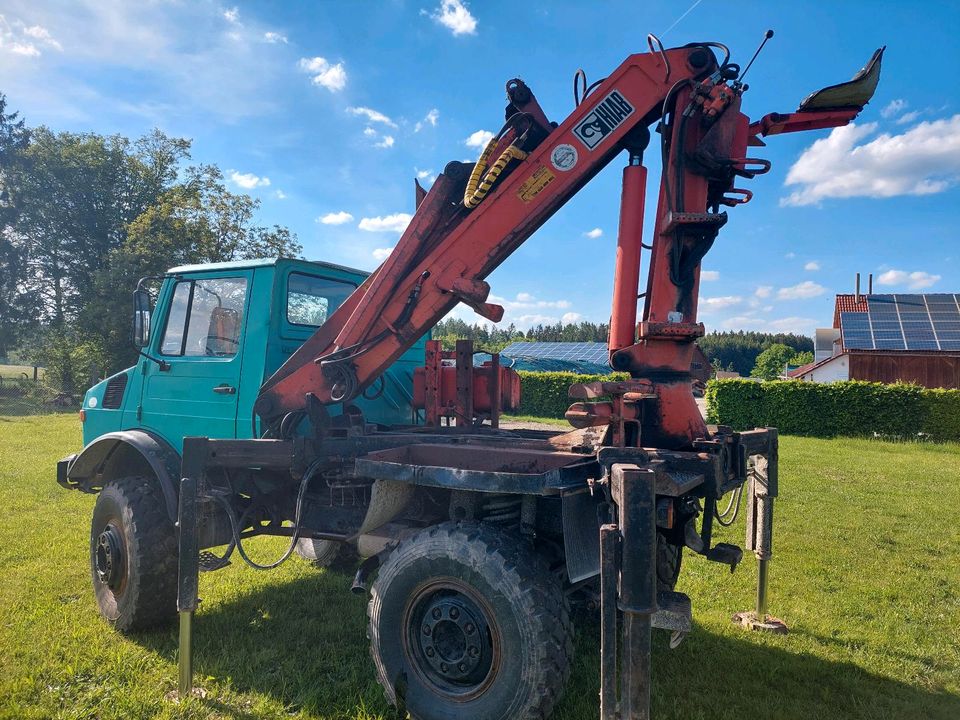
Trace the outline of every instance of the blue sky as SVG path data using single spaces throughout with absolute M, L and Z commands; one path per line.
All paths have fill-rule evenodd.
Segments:
M 414 204 L 413 177 L 427 184 L 448 160 L 474 160 L 480 139 L 502 123 L 505 81 L 519 75 L 532 87 L 551 119 L 561 122 L 572 109 L 571 77 L 582 66 L 591 81 L 609 73 L 630 53 L 644 50 L 646 32 L 660 33 L 668 46 L 713 39 L 730 45 L 734 61 L 746 63 L 767 27 L 776 33 L 751 71 L 743 110 L 755 118 L 772 111 L 790 112 L 809 91 L 850 78 L 880 45 L 888 46 L 877 96 L 851 128 L 774 137 L 756 153 L 773 161 L 773 172 L 749 183 L 756 196 L 750 204 L 736 210 L 705 262 L 700 316 L 710 329 L 811 330 L 831 322 L 833 293 L 853 291 L 854 272 L 875 273 L 877 291 L 960 292 L 958 221 L 960 166 L 960 92 L 955 78 L 959 57 L 960 2 L 695 2 L 520 3 L 443 0 L 360 2 L 147 2 L 4 0 L 0 5 L 0 89 L 31 124 L 46 124 L 55 129 L 139 135 L 154 127 L 193 139 L 194 159 L 224 167 L 232 187 L 262 198 L 261 222 L 285 224 L 297 233 L 308 257 L 372 269 L 394 244 Z M 608 319 L 622 162 L 619 157 L 491 276 L 492 294 L 507 308 L 506 323 Z M 651 181 L 647 206 L 651 221 L 657 186 Z M 660 163 L 648 152 L 652 181 L 657 178 Z

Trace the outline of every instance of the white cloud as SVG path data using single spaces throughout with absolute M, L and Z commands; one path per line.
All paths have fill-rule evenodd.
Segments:
M 454 36 L 466 34 L 475 34 L 478 23 L 461 0 L 441 0 L 440 7 L 429 16 L 452 31 Z
M 287 53 L 262 53 L 265 27 L 243 14 L 242 23 L 230 24 L 223 17 L 224 5 L 210 2 L 95 2 L 51 3 L 22 0 L 0 0 L 0 14 L 6 13 L 7 24 L 0 18 L 0 88 L 28 113 L 32 124 L 51 124 L 55 127 L 167 127 L 175 116 L 177 124 L 187 128 L 202 122 L 235 125 L 246 118 L 267 114 L 276 117 L 283 109 L 276 85 L 291 69 Z M 60 44 L 70 64 L 53 67 L 38 61 L 58 53 Z M 103 83 L 105 77 L 137 77 L 139 83 Z M 13 16 L 20 9 L 29 22 L 22 23 Z M 46 44 L 39 39 L 47 37 L 57 42 Z
M 505 309 L 514 311 L 523 310 L 566 309 L 571 308 L 571 303 L 567 300 L 540 300 L 530 293 L 524 292 L 518 292 L 513 300 L 509 300 L 495 295 L 490 295 L 490 301 L 502 305 Z
M 375 143 L 374 147 L 381 148 L 390 148 L 395 144 L 395 140 L 392 136 L 388 135 L 384 135 L 380 142 Z
M 600 238 L 603 234 L 603 230 L 600 228 L 595 228 L 583 233 L 583 236 L 590 239 L 595 239 Z
M 39 25 L 24 27 L 22 31 L 23 35 L 30 37 L 51 48 L 62 52 L 62 45 L 55 39 L 51 35 L 47 29 Z
M 809 271 L 820 271 L 821 267 L 818 261 L 808 261 L 804 266 L 804 270 Z
M 261 177 L 251 173 L 241 173 L 235 170 L 231 170 L 229 175 L 230 179 L 233 183 L 241 188 L 248 190 L 260 187 L 266 187 L 271 184 L 268 177 Z
M 781 206 L 815 204 L 827 198 L 865 197 L 884 198 L 902 195 L 924 195 L 942 192 L 960 180 L 960 113 L 949 118 L 922 122 L 899 135 L 882 134 L 863 144 L 857 143 L 875 132 L 878 123 L 855 124 L 833 129 L 828 137 L 816 141 L 804 151 L 789 171 L 785 185 L 801 187 L 780 201 Z
M 317 222 L 327 225 L 340 225 L 351 221 L 354 219 L 353 215 L 345 211 L 339 211 L 337 212 L 332 212 L 321 216 L 317 218 Z
M 795 253 L 791 251 L 785 254 L 785 259 L 793 259 L 796 257 L 796 253 Z
M 278 189 L 274 191 L 274 197 L 279 200 L 283 200 L 287 198 L 287 197 L 286 193 L 279 189 Z
M 908 106 L 907 101 L 898 98 L 890 101 L 880 112 L 881 116 L 884 118 L 890 118 L 896 116 Z
M 233 7 L 226 10 L 222 13 L 225 20 L 230 23 L 237 23 L 239 18 L 239 12 L 237 7 Z
M 920 111 L 912 111 L 906 113 L 896 120 L 897 125 L 907 124 L 911 123 L 919 117 L 923 113 Z
M 426 179 L 432 176 L 433 172 L 432 170 L 420 170 L 415 168 L 416 175 L 418 179 Z
M 715 281 L 719 280 L 720 276 L 719 271 L 709 270 L 703 270 L 700 274 L 701 281 Z
M 773 290 L 772 286 L 766 285 L 756 287 L 755 296 L 759 298 L 767 298 L 771 296 Z
M 271 44 L 275 44 L 279 43 L 286 44 L 288 43 L 288 38 L 280 33 L 272 31 L 266 31 L 263 36 L 264 41 Z
M 402 233 L 406 228 L 412 218 L 411 214 L 403 213 L 396 213 L 391 215 L 366 218 L 362 218 L 358 225 L 358 229 L 370 232 L 393 232 Z
M 729 330 L 739 330 L 769 332 L 788 332 L 810 335 L 813 328 L 817 325 L 818 321 L 814 319 L 796 316 L 784 317 L 770 320 L 759 316 L 754 313 L 746 313 L 724 318 L 718 323 L 718 327 Z
M 378 248 L 373 250 L 372 253 L 373 258 L 379 262 L 383 261 L 392 253 L 393 247 L 389 248 Z
M 56 40 L 46 28 L 40 25 L 26 26 L 21 20 L 8 21 L 4 15 L 0 13 L 0 52 L 5 51 L 11 54 L 23 57 L 38 57 L 43 54 L 41 49 L 52 49 L 62 53 L 63 48 L 60 42 Z
M 478 148 L 483 148 L 495 136 L 492 132 L 485 130 L 477 130 L 470 135 L 464 142 L 467 147 Z
M 415 125 L 414 130 L 415 133 L 420 132 L 426 125 L 430 125 L 432 127 L 437 127 L 439 116 L 439 110 L 433 107 L 426 115 L 422 121 L 418 121 Z
M 359 106 L 357 107 L 349 107 L 345 110 L 352 115 L 365 117 L 370 123 L 381 123 L 396 128 L 397 124 L 384 114 L 376 110 L 366 107 Z
M 377 135 L 377 131 L 371 127 L 370 128 L 369 126 L 364 129 L 363 134 L 368 137 L 374 137 Z
M 566 312 L 561 317 L 561 322 L 565 324 L 572 324 L 577 323 L 581 321 L 583 316 L 579 313 L 573 312 Z
M 706 297 L 701 299 L 701 305 L 707 310 L 717 311 L 732 307 L 741 304 L 744 298 L 738 296 L 721 296 L 717 297 Z
M 919 290 L 929 288 L 941 279 L 941 275 L 933 274 L 923 271 L 918 271 L 910 272 L 892 269 L 881 274 L 877 279 L 877 283 L 881 285 L 894 286 L 905 286 L 909 289 L 914 290 Z
M 311 58 L 300 58 L 298 65 L 301 70 L 311 75 L 311 80 L 314 84 L 322 86 L 333 92 L 341 90 L 347 85 L 347 74 L 343 63 L 332 64 L 323 57 L 318 56 Z
M 777 298 L 786 300 L 805 299 L 816 297 L 823 294 L 826 290 L 826 288 L 811 280 L 807 280 L 792 286 L 780 288 L 777 293 Z

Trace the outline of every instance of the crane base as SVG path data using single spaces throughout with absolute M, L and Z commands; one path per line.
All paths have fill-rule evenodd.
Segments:
M 754 611 L 745 611 L 736 614 L 732 617 L 732 621 L 748 629 L 758 631 L 779 634 L 787 634 L 789 631 L 786 623 L 779 619 L 768 615 L 761 621 Z

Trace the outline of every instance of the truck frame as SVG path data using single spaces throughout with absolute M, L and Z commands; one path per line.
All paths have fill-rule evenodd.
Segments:
M 696 339 L 705 331 L 696 318 L 700 264 L 728 217 L 720 208 L 744 205 L 753 194 L 733 184 L 769 171 L 770 162 L 746 156 L 767 135 L 845 125 L 861 111 L 878 85 L 882 48 L 852 80 L 808 95 L 795 113 L 772 113 L 752 122 L 741 110 L 743 72 L 721 43 L 705 42 L 667 49 L 649 35 L 649 53 L 631 55 L 606 78 L 588 86 L 581 70 L 575 78 L 575 109 L 562 123 L 552 123 L 522 79 L 507 82 L 506 122 L 475 164 L 450 162 L 428 192 L 416 187 L 417 212 L 389 258 L 332 312 L 264 383 L 249 410 L 249 439 L 185 432 L 180 466 L 170 457 L 164 472 L 180 484 L 162 491 L 168 514 L 176 501 L 177 526 L 140 559 L 154 564 L 143 577 L 169 585 L 177 558 L 176 606 L 180 615 L 180 693 L 192 691 L 191 641 L 200 570 L 220 569 L 236 553 L 254 567 L 274 567 L 306 542 L 351 544 L 362 556 L 353 589 L 369 595 L 369 635 L 376 674 L 388 697 L 419 719 L 548 717 L 564 690 L 572 659 L 571 600 L 599 605 L 601 628 L 601 718 L 649 718 L 651 628 L 669 629 L 674 645 L 691 629 L 691 599 L 674 590 L 684 549 L 735 569 L 744 549 L 713 540 L 714 523 L 729 520 L 717 505 L 726 494 L 746 503 L 746 548 L 759 560 L 756 608 L 737 617 L 747 627 L 783 632 L 787 626 L 766 612 L 778 455 L 777 431 L 771 427 L 742 432 L 705 425 L 691 391 L 690 364 Z M 626 149 L 609 345 L 611 366 L 630 380 L 573 385 L 569 432 L 507 431 L 486 423 L 473 403 L 482 373 L 497 388 L 500 374 L 461 362 L 456 371 L 455 423 L 442 425 L 438 407 L 450 408 L 438 362 L 427 362 L 424 408 L 431 424 L 374 422 L 359 405 L 385 391 L 389 370 L 459 301 L 496 322 L 504 310 L 487 302 L 489 273 L 607 164 Z M 98 440 L 57 469 L 63 484 L 107 494 Z M 642 243 L 647 168 L 642 163 L 655 123 L 663 168 L 652 243 Z M 119 536 L 91 539 L 92 571 L 105 584 L 116 566 L 136 554 Z M 288 537 L 290 546 L 276 563 L 258 566 L 244 552 L 244 541 L 263 535 Z M 646 293 L 638 291 L 642 248 L 651 250 Z M 144 618 L 166 617 L 172 609 L 144 599 Z M 139 294 L 135 304 L 141 336 L 150 304 Z M 488 388 L 493 416 L 505 394 Z M 147 356 L 141 362 L 162 373 L 165 360 Z M 150 492 L 142 482 L 122 492 Z M 637 298 L 645 304 L 638 323 Z

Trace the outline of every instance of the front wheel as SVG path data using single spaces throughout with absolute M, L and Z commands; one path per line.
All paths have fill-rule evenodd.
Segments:
M 121 632 L 136 631 L 171 621 L 176 613 L 177 559 L 178 555 L 174 524 L 167 517 L 164 502 L 154 477 L 134 476 L 110 480 L 98 495 L 92 519 L 90 539 L 90 558 L 93 587 L 100 614 Z
M 368 610 L 371 651 L 379 680 L 391 702 L 401 702 L 416 720 L 522 720 L 547 717 L 561 695 L 569 675 L 573 649 L 572 630 L 562 586 L 529 542 L 490 525 L 475 523 L 446 523 L 425 530 L 404 542 L 387 558 L 373 587 Z

